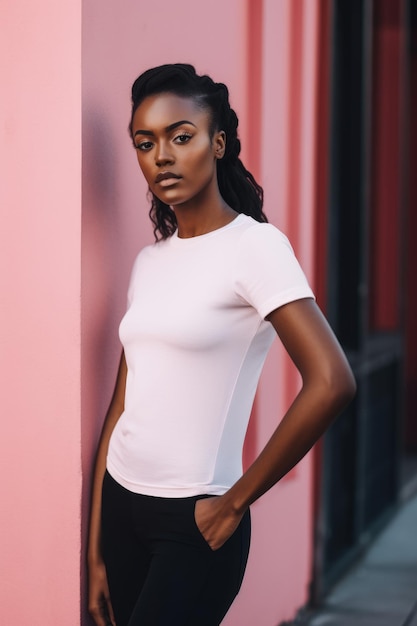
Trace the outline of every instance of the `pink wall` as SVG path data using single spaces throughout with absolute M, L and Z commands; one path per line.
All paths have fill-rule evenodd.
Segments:
M 74 2 L 3 0 L 4 31 L 0 40 L 3 97 L 0 166 L 4 179 L 1 190 L 2 223 L 0 252 L 2 305 L 1 310 L 2 382 L 5 389 L 0 457 L 3 469 L 0 548 L 3 571 L 1 591 L 2 622 L 13 625 L 38 623 L 74 626 L 79 621 L 80 561 L 80 500 L 82 496 L 82 532 L 84 549 L 90 472 L 98 434 L 112 390 L 119 353 L 117 327 L 124 309 L 130 266 L 139 248 L 152 240 L 143 182 L 127 134 L 130 85 L 138 73 L 152 65 L 179 60 L 188 61 L 229 85 L 233 104 L 240 117 L 245 162 L 259 175 L 265 187 L 267 214 L 290 236 L 308 274 L 312 277 L 313 235 L 315 77 L 317 0 L 212 0 L 208 3 L 183 0 L 155 4 L 126 0 L 122 6 L 109 0 Z M 307 458 L 292 474 L 253 507 L 253 546 L 242 592 L 225 621 L 226 626 L 272 626 L 292 617 L 306 599 L 311 561 L 311 461 Z M 299 379 L 277 344 L 268 359 L 257 400 L 257 408 L 246 453 L 246 462 L 262 447 L 297 388 Z M 85 588 L 83 566 L 81 588 Z
M 245 13 L 240 11 L 240 0 L 229 1 L 226 5 L 220 0 L 199 6 L 199 19 L 205 24 L 213 24 L 214 15 L 222 12 L 223 18 L 215 27 L 215 40 L 231 44 L 227 65 L 218 58 L 213 66 L 212 56 L 201 51 L 213 49 L 213 30 L 192 28 L 196 6 L 193 0 L 165 4 L 162 19 L 160 4 L 140 4 L 133 0 L 125 1 L 123 13 L 116 3 L 85 0 L 83 4 L 83 137 L 82 338 L 83 391 L 82 396 L 82 452 L 84 476 L 83 503 L 83 528 L 85 537 L 91 462 L 102 421 L 111 394 L 120 353 L 117 328 L 125 307 L 127 286 L 131 265 L 139 249 L 154 239 L 148 216 L 146 191 L 127 132 L 130 109 L 130 87 L 137 75 L 148 67 L 167 62 L 192 60 L 202 72 L 213 71 L 219 79 L 231 85 L 236 101 L 245 100 L 245 87 L 242 60 L 245 56 Z
M 1 84 L 0 115 L 1 120 L 0 159 L 1 182 L 0 279 L 2 426 L 0 441 L 1 508 L 0 513 L 1 623 L 13 626 L 40 624 L 74 626 L 79 620 L 80 520 L 80 272 L 81 158 L 80 3 L 75 0 L 39 0 L 33 3 L 20 0 L 3 0 L 1 8 L 2 28 L 0 39 Z
M 198 17 L 194 0 L 166 2 L 162 13 L 160 4 L 126 1 L 122 12 L 116 3 L 85 0 L 83 4 L 83 317 L 83 452 L 85 481 L 84 508 L 87 502 L 87 488 L 92 456 L 101 422 L 111 393 L 120 349 L 117 337 L 117 327 L 125 305 L 125 296 L 130 266 L 139 248 L 152 240 L 145 198 L 146 187 L 137 168 L 126 130 L 129 113 L 129 89 L 134 78 L 146 68 L 165 62 L 186 61 L 229 85 L 233 104 L 240 117 L 245 159 L 251 169 L 260 174 L 266 193 L 266 210 L 271 220 L 289 234 L 309 276 L 313 275 L 314 120 L 315 114 L 317 3 L 300 0 L 229 1 L 217 0 L 198 4 Z M 311 462 L 308 457 L 291 475 L 253 507 L 253 540 L 248 569 L 241 593 L 224 622 L 227 626 L 274 626 L 282 620 L 291 618 L 307 598 L 312 553 Z M 277 344 L 268 360 L 257 401 L 256 422 L 251 428 L 251 439 L 246 453 L 247 459 L 263 446 L 299 385 L 298 377 Z

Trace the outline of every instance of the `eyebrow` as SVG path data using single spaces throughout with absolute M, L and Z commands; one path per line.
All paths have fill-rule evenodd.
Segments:
M 177 122 L 175 122 L 165 127 L 164 132 L 168 132 L 184 124 L 189 124 L 195 127 L 197 126 L 189 120 L 181 120 Z M 139 129 L 139 130 L 135 131 L 134 136 L 138 135 L 139 134 L 149 136 L 154 136 L 154 133 L 152 131 Z

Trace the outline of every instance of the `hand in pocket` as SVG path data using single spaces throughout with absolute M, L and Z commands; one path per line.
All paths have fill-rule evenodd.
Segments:
M 229 539 L 239 525 L 243 515 L 235 513 L 225 506 L 222 496 L 216 497 L 205 498 L 197 500 L 195 506 L 195 521 L 201 533 L 212 550 L 217 550 Z

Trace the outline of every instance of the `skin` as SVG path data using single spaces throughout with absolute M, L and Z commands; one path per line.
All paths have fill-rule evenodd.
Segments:
M 225 135 L 223 131 L 215 132 L 211 140 L 209 134 L 210 117 L 208 112 L 198 107 L 191 99 L 178 97 L 172 94 L 164 94 L 159 96 L 147 97 L 134 114 L 132 128 L 138 163 L 151 190 L 160 200 L 173 207 L 177 220 L 179 237 L 185 238 L 200 235 L 225 225 L 238 215 L 224 201 L 219 192 L 217 181 L 217 160 L 223 157 L 225 149 Z M 168 172 L 181 176 L 161 183 L 155 182 L 158 175 Z M 169 130 L 167 128 L 182 121 L 183 123 Z
M 87 557 L 88 568 L 89 590 L 88 608 L 91 615 L 98 626 L 108 626 L 109 622 L 108 616 L 112 625 L 116 624 L 110 600 L 106 571 L 101 552 L 100 544 L 101 510 L 101 494 L 106 465 L 107 450 L 111 434 L 119 418 L 124 410 L 124 402 L 127 372 L 127 367 L 124 353 L 122 353 L 117 376 L 115 388 L 104 422 L 96 457 L 95 468 L 93 477 Z
M 235 530 L 248 507 L 282 478 L 309 450 L 337 415 L 353 397 L 356 388 L 353 376 L 341 347 L 313 299 L 302 299 L 276 309 L 267 318 L 276 331 L 288 353 L 301 374 L 302 384 L 301 390 L 257 459 L 243 475 L 224 495 L 197 501 L 195 511 L 196 523 L 212 550 L 218 550 Z M 210 116 L 190 99 L 178 97 L 172 94 L 163 94 L 146 98 L 135 113 L 132 127 L 139 165 L 152 192 L 175 210 L 178 226 L 178 235 L 185 238 L 203 234 L 226 225 L 237 215 L 224 201 L 219 192 L 216 174 L 217 160 L 223 157 L 226 139 L 223 131 L 219 130 L 210 139 L 209 132 Z M 100 550 L 100 524 L 101 490 L 110 435 L 123 410 L 127 370 L 125 358 L 122 353 L 114 394 L 104 424 L 98 450 L 94 476 L 88 554 L 89 576 L 89 608 L 97 626 L 107 626 L 109 622 L 103 616 L 106 611 L 115 625 L 109 595 L 105 569 Z M 158 174 L 172 172 L 176 177 L 158 183 Z

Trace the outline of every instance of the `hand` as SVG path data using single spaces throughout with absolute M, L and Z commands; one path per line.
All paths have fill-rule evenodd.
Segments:
M 232 510 L 232 508 L 225 503 L 223 496 L 217 497 L 200 499 L 196 501 L 195 510 L 195 521 L 201 533 L 212 550 L 217 550 L 229 539 L 238 526 L 244 514 L 239 514 Z
M 116 624 L 111 604 L 106 571 L 103 561 L 99 561 L 89 566 L 89 598 L 88 609 L 94 621 L 97 626 L 116 626 Z

